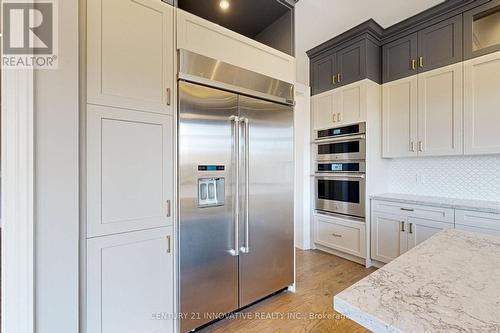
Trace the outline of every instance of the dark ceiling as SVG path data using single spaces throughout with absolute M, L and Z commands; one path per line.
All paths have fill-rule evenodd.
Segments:
M 289 8 L 275 0 L 229 0 L 230 6 L 228 10 L 224 11 L 219 6 L 220 0 L 178 0 L 178 7 L 193 14 L 218 24 L 248 37 L 252 38 L 290 10 Z

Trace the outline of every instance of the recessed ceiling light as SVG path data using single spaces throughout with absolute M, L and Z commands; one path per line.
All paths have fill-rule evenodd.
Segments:
M 229 9 L 230 5 L 229 1 L 227 0 L 221 0 L 219 4 L 219 5 L 222 10 L 226 10 Z

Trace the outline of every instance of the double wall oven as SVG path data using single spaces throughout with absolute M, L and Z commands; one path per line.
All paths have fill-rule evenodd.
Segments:
M 365 195 L 366 183 L 365 179 L 366 165 L 366 127 L 365 122 L 344 127 L 315 131 L 314 153 L 315 157 L 315 209 L 322 212 L 346 215 L 361 218 L 365 218 Z

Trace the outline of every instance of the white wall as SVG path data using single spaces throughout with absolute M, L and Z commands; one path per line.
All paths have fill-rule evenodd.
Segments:
M 78 143 L 78 26 L 78 0 L 59 0 L 59 69 L 39 71 L 35 73 L 35 228 L 35 272 L 36 278 L 35 329 L 37 333 L 54 333 L 58 332 L 71 333 L 78 332 L 78 252 L 79 248 L 78 161 L 79 148 Z
M 390 181 L 389 192 L 425 195 L 453 197 L 457 198 L 500 201 L 500 155 L 493 155 L 489 156 L 467 156 L 424 158 L 398 159 L 392 160 L 390 164 Z
M 382 27 L 388 27 L 404 19 L 412 16 L 443 1 L 444 0 L 419 0 L 415 1 L 387 0 L 301 0 L 297 3 L 295 12 L 296 24 L 296 31 L 297 82 L 309 85 L 309 61 L 305 52 L 310 49 L 371 18 L 378 22 Z
M 298 248 L 306 250 L 311 248 L 311 189 L 310 185 L 311 165 L 311 149 L 310 112 L 310 100 L 309 87 L 301 84 L 296 84 L 296 106 L 294 112 L 294 121 L 295 125 L 294 129 L 295 161 L 295 202 L 294 206 L 295 226 L 295 243 Z

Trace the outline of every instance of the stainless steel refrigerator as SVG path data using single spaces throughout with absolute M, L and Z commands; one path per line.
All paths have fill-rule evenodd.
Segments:
M 179 85 L 178 143 L 179 153 L 179 172 L 180 294 L 181 332 L 186 332 L 211 322 L 223 314 L 235 311 L 292 285 L 294 281 L 293 199 L 294 156 L 293 151 L 293 108 L 286 96 L 290 96 L 293 91 L 280 82 L 225 64 L 192 54 L 181 55 L 181 71 Z M 234 71 L 238 78 L 253 78 L 263 85 L 244 79 L 240 82 L 235 80 Z M 269 84 L 283 87 L 269 93 Z

